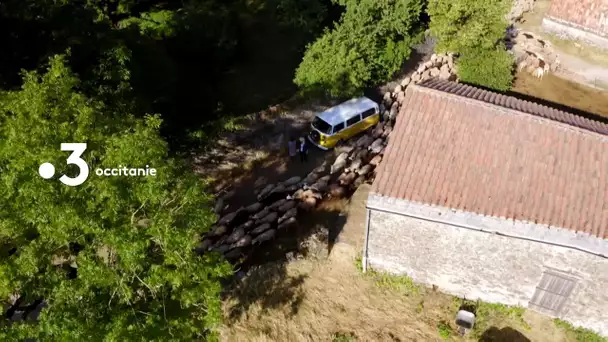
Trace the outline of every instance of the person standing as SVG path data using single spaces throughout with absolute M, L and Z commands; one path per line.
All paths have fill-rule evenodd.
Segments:
M 292 136 L 291 136 L 289 141 L 288 142 L 288 149 L 289 157 L 292 158 L 296 156 L 297 152 L 297 144 L 296 139 Z
M 307 162 L 308 147 L 306 143 L 306 139 L 304 137 L 300 137 L 300 144 L 299 149 L 300 159 L 301 163 Z

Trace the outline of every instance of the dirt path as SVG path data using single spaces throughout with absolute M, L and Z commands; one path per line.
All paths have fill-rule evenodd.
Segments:
M 573 81 L 594 87 L 599 89 L 608 90 L 608 67 L 591 63 L 574 55 L 571 55 L 558 49 L 556 50 L 560 57 L 561 64 L 563 68 L 557 72 L 557 75 Z

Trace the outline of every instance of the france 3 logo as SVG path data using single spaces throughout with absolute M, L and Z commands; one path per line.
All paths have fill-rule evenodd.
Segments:
M 59 181 L 66 185 L 74 187 L 83 184 L 87 179 L 89 175 L 89 166 L 81 157 L 84 152 L 87 148 L 87 143 L 61 143 L 61 151 L 70 151 L 72 152 L 67 159 L 67 165 L 74 164 L 79 168 L 78 176 L 74 177 L 74 178 L 63 175 L 59 178 Z M 45 162 L 39 166 L 38 174 L 45 179 L 51 179 L 55 174 L 55 167 L 52 163 Z

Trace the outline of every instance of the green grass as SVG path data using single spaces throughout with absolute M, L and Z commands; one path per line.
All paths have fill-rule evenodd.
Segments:
M 413 295 L 417 295 L 421 293 L 424 287 L 416 283 L 409 277 L 405 275 L 395 275 L 383 272 L 374 271 L 368 268 L 368 269 L 365 275 L 372 278 L 378 287 L 392 290 L 403 293 L 408 296 Z M 363 272 L 362 261 L 362 256 L 357 256 L 354 262 L 355 266 L 359 272 Z
M 356 341 L 356 338 L 354 334 L 350 333 L 334 333 L 332 337 L 332 342 L 352 342 Z
M 493 303 L 480 302 L 477 308 L 477 316 L 482 316 L 486 315 L 490 313 L 499 314 L 506 317 L 513 317 L 517 318 L 523 322 L 523 315 L 526 309 L 522 307 L 518 306 L 508 306 L 503 304 Z
M 554 319 L 554 324 L 558 327 L 571 334 L 575 338 L 577 342 L 608 342 L 608 338 L 601 337 L 596 333 L 588 329 L 575 327 L 569 323 L 560 319 Z
M 452 329 L 447 322 L 441 321 L 443 322 L 439 322 L 437 326 L 438 332 L 441 338 L 445 340 L 449 339 L 452 334 Z
M 376 272 L 371 270 L 367 272 L 369 272 L 370 276 L 374 278 L 375 282 L 378 287 L 385 288 L 400 292 L 403 292 L 407 295 L 419 295 L 422 289 L 422 286 L 415 283 L 410 277 L 402 275 L 393 275 L 382 272 Z
M 510 306 L 502 304 L 482 302 L 480 301 L 479 303 L 471 303 L 476 306 L 476 314 L 475 325 L 473 329 L 475 336 L 479 337 L 481 334 L 489 328 L 494 326 L 499 327 L 506 322 L 512 322 L 517 324 L 526 330 L 530 330 L 530 326 L 526 322 L 523 317 L 525 313 L 526 309 L 519 306 Z
M 355 265 L 356 269 L 360 272 L 363 272 L 362 257 L 363 256 L 357 256 L 355 259 Z

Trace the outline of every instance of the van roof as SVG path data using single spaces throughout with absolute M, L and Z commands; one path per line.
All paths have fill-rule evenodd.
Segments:
M 359 113 L 372 108 L 377 108 L 377 103 L 366 97 L 359 97 L 344 102 L 336 106 L 332 107 L 325 111 L 318 114 L 317 116 L 331 125 L 334 126 L 334 125 L 345 121 L 356 113 Z

